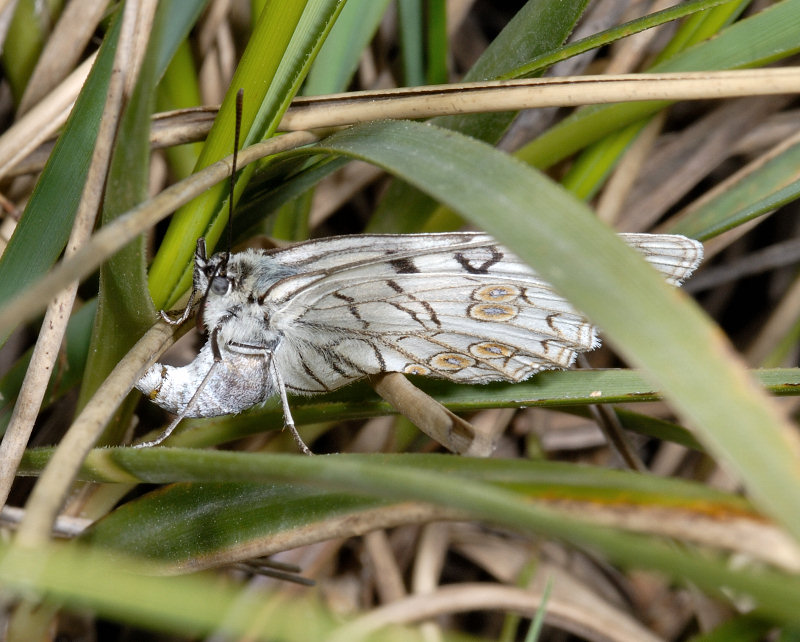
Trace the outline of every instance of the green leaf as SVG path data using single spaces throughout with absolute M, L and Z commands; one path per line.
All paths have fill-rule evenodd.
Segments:
M 0 304 L 5 303 L 36 281 L 54 264 L 67 242 L 82 193 L 106 95 L 116 44 L 119 34 L 119 21 L 115 20 L 104 40 L 94 65 L 73 109 L 65 127 L 36 185 L 18 225 L 0 259 Z M 0 344 L 8 337 L 2 336 Z
M 202 568 L 235 558 L 247 551 L 274 552 L 292 543 L 292 539 L 325 527 L 330 521 L 353 525 L 342 536 L 360 534 L 359 526 L 378 510 L 387 508 L 392 502 L 375 496 L 282 483 L 246 482 L 215 483 L 213 474 L 200 482 L 174 484 L 129 502 L 92 526 L 81 538 L 82 542 L 140 557 L 160 561 L 175 569 Z M 661 507 L 706 516 L 713 513 L 719 521 L 749 515 L 750 519 L 761 519 L 740 498 L 683 481 L 560 463 L 513 460 L 461 458 L 440 455 L 396 456 L 376 455 L 358 459 L 397 467 L 412 477 L 417 471 L 440 472 L 444 466 L 447 475 L 489 484 L 518 492 L 520 502 L 560 503 L 578 502 L 628 513 L 640 506 Z M 384 509 L 384 523 L 373 524 L 373 528 L 384 526 L 392 519 L 391 511 Z M 430 520 L 430 514 L 420 513 L 419 520 Z M 404 524 L 415 521 L 412 516 L 404 518 Z
M 530 464 L 523 461 L 512 463 L 502 460 L 476 460 L 448 456 L 417 458 L 410 456 L 346 455 L 315 457 L 159 448 L 149 449 L 105 449 L 93 451 L 86 463 L 90 466 L 123 475 L 126 479 L 137 478 L 159 483 L 171 480 L 214 479 L 221 483 L 238 481 L 302 485 L 331 492 L 401 501 L 416 500 L 462 511 L 477 518 L 522 532 L 556 537 L 629 566 L 656 569 L 670 577 L 688 579 L 713 594 L 721 595 L 720 587 L 743 592 L 753 599 L 762 613 L 783 621 L 800 622 L 796 606 L 800 598 L 800 581 L 792 575 L 766 570 L 735 570 L 723 559 L 692 553 L 669 544 L 568 517 L 545 506 L 528 501 L 513 487 Z M 481 471 L 493 466 L 503 484 L 493 485 L 465 472 L 470 468 Z M 466 474 L 453 474 L 460 469 Z
M 506 244 L 599 326 L 621 354 L 634 365 L 641 367 L 653 384 L 696 431 L 700 441 L 742 479 L 749 493 L 762 509 L 800 538 L 800 515 L 790 508 L 800 501 L 796 475 L 800 467 L 800 447 L 791 428 L 748 375 L 716 327 L 681 292 L 670 287 L 581 203 L 543 176 L 499 152 L 472 139 L 428 125 L 406 122 L 381 122 L 337 133 L 317 147 L 377 164 L 417 186 Z M 758 430 L 758 448 L 753 448 L 753 430 Z

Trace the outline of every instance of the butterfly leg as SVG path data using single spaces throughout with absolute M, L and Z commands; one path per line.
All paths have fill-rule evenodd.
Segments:
M 284 426 L 290 430 L 297 445 L 304 454 L 309 455 L 313 455 L 313 453 L 304 442 L 296 429 L 289 405 L 284 382 L 275 364 L 274 359 L 270 358 L 269 365 L 276 387 L 278 390 L 282 405 L 284 417 Z
M 197 270 L 206 264 L 207 258 L 205 238 L 198 238 L 195 253 L 195 273 L 192 288 L 186 305 L 182 311 L 170 311 L 160 310 L 160 317 L 167 323 L 174 326 L 180 325 L 186 321 L 190 315 L 194 304 L 194 300 L 198 290 L 198 281 Z M 174 319 L 171 317 L 177 315 Z

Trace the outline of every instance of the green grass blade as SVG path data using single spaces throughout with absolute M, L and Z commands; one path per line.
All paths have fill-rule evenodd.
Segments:
M 403 79 L 404 85 L 409 87 L 425 85 L 423 30 L 423 13 L 422 0 L 398 0 L 398 14 L 403 66 Z
M 252 35 L 218 115 L 205 143 L 196 170 L 204 167 L 229 154 L 232 147 L 235 112 L 235 95 L 241 87 L 245 96 L 242 120 L 243 144 L 254 142 L 273 135 L 282 114 L 297 91 L 309 67 L 343 5 L 343 0 L 309 0 L 304 3 L 268 3 L 259 17 Z M 220 184 L 180 209 L 173 218 L 150 269 L 150 293 L 157 307 L 170 307 L 191 282 L 191 262 L 197 238 L 205 235 L 210 249 L 214 247 L 228 219 L 223 206 L 227 192 L 227 185 Z M 237 182 L 236 198 L 252 173 L 252 168 L 245 168 Z
M 556 63 L 617 41 L 629 36 L 657 26 L 695 14 L 723 4 L 729 4 L 731 0 L 691 0 L 672 7 L 668 8 L 579 40 L 532 59 L 522 65 L 499 76 L 499 80 L 518 78 L 534 77 L 536 73 Z
M 792 509 L 800 500 L 797 475 L 800 468 L 800 446 L 792 429 L 747 374 L 720 333 L 680 291 L 668 287 L 652 269 L 646 269 L 643 260 L 627 248 L 579 202 L 549 180 L 503 154 L 469 138 L 416 123 L 385 122 L 341 132 L 328 139 L 321 147 L 380 165 L 411 182 L 504 242 L 598 324 L 626 360 L 644 369 L 649 380 L 660 389 L 711 452 L 736 471 L 759 506 L 800 538 L 800 515 Z
M 766 162 L 754 172 L 747 174 L 726 186 L 726 189 L 706 200 L 700 206 L 683 216 L 679 222 L 672 227 L 671 231 L 701 239 L 707 239 L 742 224 L 795 199 L 800 195 L 800 144 L 796 144 Z
M 67 242 L 85 181 L 107 90 L 116 41 L 119 35 L 119 21 L 115 21 L 104 40 L 95 63 L 66 124 L 28 202 L 20 221 L 0 260 L 0 304 L 5 303 L 39 278 L 54 264 Z
M 270 484 L 263 481 L 214 483 L 215 474 L 209 474 L 207 478 L 190 483 L 179 483 L 142 496 L 111 513 L 81 536 L 81 542 L 160 562 L 175 568 L 202 568 L 235 558 L 238 551 L 255 550 L 273 552 L 279 550 L 278 537 L 286 544 L 292 533 L 299 535 L 313 528 L 324 528 L 325 522 L 345 520 L 353 523 L 352 535 L 359 534 L 359 518 L 395 503 L 377 496 L 307 487 L 295 484 Z M 512 460 L 460 458 L 438 455 L 374 455 L 358 459 L 402 468 L 411 477 L 418 471 L 435 472 L 445 465 L 447 474 L 515 491 L 521 501 L 557 505 L 578 502 L 586 506 L 586 520 L 592 521 L 592 506 L 625 514 L 646 505 L 652 509 L 676 510 L 705 519 L 710 515 L 721 521 L 745 518 L 756 521 L 762 518 L 740 498 L 709 489 L 699 484 L 632 473 L 559 463 Z
M 435 467 L 405 465 L 412 457 L 344 455 L 314 458 L 298 456 L 156 448 L 152 449 L 106 449 L 94 451 L 88 461 L 108 470 L 117 470 L 128 477 L 146 478 L 153 483 L 210 476 L 219 481 L 241 481 L 283 484 L 299 484 L 332 492 L 338 491 L 401 501 L 416 500 L 465 511 L 477 518 L 527 533 L 535 533 L 558 538 L 598 553 L 627 566 L 659 570 L 668 576 L 689 580 L 713 594 L 721 596 L 721 586 L 751 596 L 763 613 L 782 621 L 800 622 L 796 606 L 800 598 L 800 581 L 793 575 L 765 570 L 733 570 L 725 559 L 692 553 L 644 536 L 634 535 L 572 518 L 527 500 L 514 490 L 453 473 L 453 467 L 469 465 L 467 458 L 439 457 Z M 498 460 L 493 463 L 501 471 L 505 469 L 506 461 Z M 490 465 L 493 460 L 477 461 L 478 466 Z
M 347 0 L 347 1 L 311 68 L 302 91 L 303 95 L 320 95 L 345 91 L 359 63 L 362 53 L 369 43 L 379 26 L 390 0 Z
M 528 2 L 507 25 L 484 52 L 476 63 L 464 77 L 464 82 L 493 79 L 535 57 L 562 45 L 572 31 L 587 5 L 585 0 L 564 3 L 559 0 L 545 0 L 540 2 Z M 366 232 L 398 233 L 419 232 L 439 204 L 421 192 L 398 181 L 394 181 L 370 221 Z M 514 117 L 515 113 L 488 113 L 436 118 L 431 121 L 437 125 L 463 133 L 493 144 L 498 141 Z
M 800 29 L 800 0 L 784 0 L 755 15 L 733 24 L 710 40 L 696 45 L 650 69 L 654 72 L 669 72 L 732 69 L 746 67 L 756 67 L 787 57 L 800 50 L 800 40 L 796 37 Z M 607 135 L 619 129 L 659 111 L 670 103 L 664 101 L 597 106 L 581 109 L 517 152 L 519 158 L 537 168 L 549 167 Z
M 428 57 L 426 77 L 428 84 L 444 84 L 448 82 L 448 63 L 447 65 L 449 47 L 447 29 L 446 0 L 429 0 L 427 4 L 428 13 L 427 20 L 427 49 Z

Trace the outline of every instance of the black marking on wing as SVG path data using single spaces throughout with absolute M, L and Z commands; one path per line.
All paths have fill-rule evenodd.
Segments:
M 409 299 L 422 305 L 430 317 L 431 322 L 441 328 L 441 323 L 432 305 L 427 301 L 419 298 L 406 292 L 404 288 L 392 279 L 387 279 L 386 284 L 397 293 L 405 295 Z M 413 311 L 406 308 L 401 303 L 395 303 L 391 301 L 386 301 L 395 307 L 399 310 L 409 314 L 418 323 L 424 327 L 424 323 L 418 319 L 417 314 Z
M 319 384 L 322 389 L 326 391 L 330 391 L 330 389 L 311 369 L 306 363 L 304 359 L 300 356 L 299 358 L 302 366 L 307 375 L 312 379 Z
M 337 352 L 335 355 L 326 356 L 326 361 L 331 368 L 342 376 L 353 378 L 352 370 L 358 373 L 362 376 L 366 376 L 370 373 L 359 366 L 349 359 Z M 346 371 L 339 365 L 339 363 L 343 364 L 351 369 L 351 373 Z
M 418 324 L 423 328 L 427 328 L 425 320 L 420 319 L 417 312 L 408 308 L 401 303 L 388 300 L 387 303 L 396 309 L 408 315 Z M 434 324 L 438 327 L 441 327 L 441 323 L 434 309 L 427 301 L 418 299 L 408 294 L 408 298 L 413 301 L 420 303 L 424 308 L 430 317 L 430 322 Z
M 348 303 L 347 308 L 351 315 L 361 323 L 365 329 L 369 327 L 369 323 L 362 318 L 355 303 L 355 299 L 341 293 L 337 291 L 333 293 L 333 296 Z
M 417 324 L 424 328 L 425 326 L 424 322 L 420 319 L 415 311 L 410 309 L 399 303 L 391 301 L 387 301 L 387 303 L 399 311 L 404 313 L 411 317 Z
M 337 291 L 333 293 L 333 296 L 349 303 L 353 303 L 355 300 L 354 298 L 343 294 Z
M 419 301 L 428 312 L 431 318 L 431 320 L 436 326 L 441 327 L 441 322 L 438 317 L 433 307 L 428 301 L 424 300 L 414 299 Z
M 399 274 L 404 274 L 419 273 L 419 270 L 411 257 L 401 257 L 403 258 L 391 259 L 388 261 L 389 265 Z
M 380 371 L 385 373 L 386 369 L 386 363 L 384 358 L 377 346 L 373 342 L 369 342 L 370 348 L 371 346 L 374 352 L 375 352 L 376 358 L 380 366 Z
M 389 287 L 397 293 L 400 294 L 405 293 L 405 290 L 395 281 L 391 279 L 387 279 L 386 283 Z
M 325 356 L 324 356 L 326 364 L 330 366 L 330 368 L 343 377 L 352 376 L 344 370 L 339 364 L 339 362 L 345 363 L 347 365 L 351 365 L 353 364 L 348 364 L 346 359 L 337 355 L 335 356 L 331 354 L 329 350 L 325 350 Z
M 498 250 L 497 246 L 493 245 L 486 248 L 491 251 L 492 255 L 490 258 L 475 267 L 463 253 L 459 252 L 454 255 L 454 257 L 463 268 L 468 272 L 472 274 L 487 274 L 490 268 L 502 260 L 504 256 L 504 254 Z

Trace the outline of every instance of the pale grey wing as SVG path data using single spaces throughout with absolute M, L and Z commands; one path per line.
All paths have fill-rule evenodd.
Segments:
M 680 235 L 664 234 L 623 233 L 618 236 L 643 255 L 646 260 L 664 276 L 668 283 L 678 286 L 695 270 L 702 260 L 703 256 L 703 246 L 700 242 Z
M 281 264 L 297 271 L 297 275 L 283 280 L 269 290 L 269 299 L 277 304 L 290 301 L 295 294 L 335 275 L 345 276 L 352 271 L 369 265 L 374 275 L 386 275 L 417 273 L 426 274 L 441 268 L 443 259 L 456 273 L 470 273 L 491 268 L 499 261 L 504 261 L 506 270 L 512 262 L 517 266 L 514 271 L 532 272 L 527 265 L 485 233 L 474 232 L 399 235 L 359 235 L 331 237 L 300 243 L 285 249 L 271 251 L 266 253 Z M 703 257 L 703 247 L 700 242 L 678 235 L 625 233 L 618 236 L 641 254 L 672 284 L 678 285 L 696 269 Z
M 594 327 L 546 285 L 532 277 L 466 276 L 455 274 L 428 274 L 379 279 L 353 277 L 316 301 L 287 324 L 277 362 L 290 391 L 309 392 L 333 389 L 371 373 L 394 371 L 432 376 L 456 381 L 474 383 L 502 380 L 520 381 L 541 370 L 570 366 L 577 353 L 597 346 Z
M 283 280 L 269 292 L 269 302 L 282 305 L 272 321 L 283 331 L 285 348 L 275 355 L 290 391 L 309 393 L 333 389 L 368 374 L 386 371 L 414 373 L 473 383 L 499 380 L 520 381 L 543 369 L 568 367 L 577 355 L 598 345 L 594 327 L 516 256 L 484 234 L 458 234 L 439 250 L 432 248 L 444 235 L 416 235 L 412 237 L 370 237 L 370 242 L 359 246 L 370 245 L 370 252 L 384 251 L 384 259 L 348 261 L 340 253 L 337 266 L 316 274 L 311 263 L 305 267 L 308 272 Z M 625 235 L 625 240 L 639 250 L 674 283 L 686 277 L 699 262 L 701 245 L 679 236 Z M 399 251 L 393 239 L 416 239 L 416 249 Z
M 493 245 L 497 243 L 487 234 L 478 232 L 450 232 L 446 233 L 416 234 L 366 234 L 330 237 L 302 242 L 283 249 L 267 251 L 267 254 L 283 265 L 308 275 L 314 275 L 340 271 L 367 264 L 387 263 L 390 268 L 393 256 L 400 262 L 405 255 L 416 256 L 444 251 L 466 245 Z

